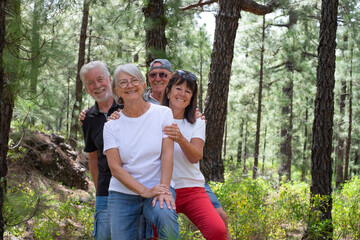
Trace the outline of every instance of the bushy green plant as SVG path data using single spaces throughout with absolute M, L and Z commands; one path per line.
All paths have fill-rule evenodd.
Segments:
M 290 239 L 299 237 L 306 224 L 306 219 L 308 219 L 309 201 L 309 186 L 304 183 L 282 183 L 278 188 L 262 178 L 255 180 L 247 178 L 242 178 L 233 173 L 231 176 L 227 174 L 225 183 L 211 183 L 211 187 L 218 197 L 229 217 L 229 229 L 233 239 Z
M 334 237 L 341 239 L 343 238 L 360 239 L 360 178 L 355 176 L 352 180 L 343 185 L 342 190 L 335 192 L 333 202 L 333 209 L 332 213 L 334 228 Z
M 61 201 L 57 196 L 53 195 L 48 198 L 49 207 L 40 215 L 36 217 L 33 231 L 36 239 L 54 239 L 59 236 L 70 238 L 91 238 L 92 234 L 93 216 L 93 206 L 95 205 L 89 203 L 80 205 L 80 202 L 75 198 L 71 198 Z
M 228 212 L 229 220 L 229 228 L 231 235 L 237 239 L 250 239 L 257 238 L 266 232 L 267 219 L 268 219 L 266 208 L 267 208 L 267 204 L 266 200 L 269 194 L 270 186 L 261 180 L 244 179 L 228 178 L 225 183 L 211 183 L 212 188 L 222 204 L 224 209 Z

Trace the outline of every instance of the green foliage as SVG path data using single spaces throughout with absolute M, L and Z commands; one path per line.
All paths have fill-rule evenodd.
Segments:
M 225 183 L 210 183 L 212 189 L 218 197 L 229 218 L 229 229 L 233 239 L 301 239 L 305 232 L 310 236 L 316 239 L 322 239 L 324 233 L 331 228 L 331 223 L 326 220 L 321 220 L 321 211 L 319 210 L 327 201 L 327 197 L 314 196 L 310 205 L 310 189 L 309 185 L 302 182 L 283 183 L 279 186 L 272 186 L 268 182 L 261 179 L 255 180 L 247 179 L 243 179 L 234 175 L 227 175 Z M 342 191 L 333 192 L 333 209 L 332 213 L 333 219 L 334 239 L 359 239 L 360 235 L 360 223 L 359 219 L 360 213 L 360 178 L 355 178 L 345 184 Z M 180 215 L 179 220 L 183 239 L 203 239 L 200 232 L 196 228 L 184 215 Z
M 5 236 L 12 236 L 20 238 L 31 235 L 38 240 L 59 239 L 59 237 L 63 239 L 88 239 L 92 237 L 94 206 L 94 201 L 90 201 L 86 203 L 80 203 L 78 197 L 63 197 L 64 193 L 57 193 L 41 184 L 38 189 L 27 182 L 22 184 L 11 184 L 8 189 L 7 196 L 4 206 L 4 216 L 6 223 L 6 231 Z
M 340 239 L 346 236 L 350 237 L 352 239 L 360 239 L 360 184 L 360 177 L 353 177 L 355 178 L 345 184 L 344 185 L 341 191 L 337 191 L 334 196 L 333 211 L 333 220 L 335 228 L 334 236 Z

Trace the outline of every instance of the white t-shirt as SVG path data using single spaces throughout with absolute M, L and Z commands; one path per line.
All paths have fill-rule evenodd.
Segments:
M 162 131 L 164 127 L 173 123 L 173 116 L 170 108 L 158 105 L 151 104 L 150 108 L 141 116 L 136 118 L 130 118 L 121 113 L 119 119 L 107 122 L 104 126 L 103 134 L 104 140 L 104 154 L 107 149 L 118 148 L 122 163 L 122 167 L 139 182 L 148 188 L 154 187 L 155 185 L 160 184 L 161 172 L 161 161 L 162 139 L 168 137 Z M 136 193 L 130 190 L 114 177 L 111 177 L 109 188 L 110 191 L 115 191 L 128 194 L 137 195 Z
M 174 147 L 174 168 L 172 178 L 175 184 L 175 189 L 190 187 L 200 187 L 204 188 L 205 180 L 203 175 L 200 170 L 199 163 L 194 164 L 190 163 L 181 149 L 178 143 L 175 142 Z M 190 142 L 192 138 L 199 138 L 205 141 L 205 120 L 197 119 L 194 124 L 189 123 L 186 119 L 174 119 L 174 121 L 178 126 L 183 136 Z

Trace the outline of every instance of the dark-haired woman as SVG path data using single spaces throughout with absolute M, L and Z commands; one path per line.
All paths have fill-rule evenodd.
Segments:
M 174 124 L 167 126 L 162 131 L 175 141 L 174 150 L 174 163 L 173 180 L 175 184 L 176 200 L 177 212 L 185 214 L 198 228 L 206 239 L 225 240 L 227 231 L 224 223 L 212 204 L 204 188 L 205 180 L 199 168 L 199 161 L 203 155 L 203 149 L 205 141 L 205 121 L 195 117 L 197 102 L 197 89 L 196 76 L 189 72 L 182 70 L 178 70 L 172 77 L 166 89 L 166 93 L 163 104 L 171 108 L 174 118 Z

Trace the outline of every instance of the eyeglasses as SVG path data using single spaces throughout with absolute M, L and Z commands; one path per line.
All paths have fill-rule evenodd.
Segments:
M 167 73 L 161 72 L 157 73 L 149 73 L 148 76 L 150 78 L 156 78 L 157 76 L 158 74 L 159 76 L 159 77 L 163 79 L 167 77 Z
M 126 79 L 121 79 L 117 81 L 117 85 L 121 88 L 126 88 L 130 82 L 132 86 L 138 86 L 140 83 L 141 82 L 140 79 L 134 78 L 130 79 L 129 81 Z
M 189 80 L 196 81 L 198 78 L 192 73 L 188 71 L 182 70 L 176 70 L 176 74 L 180 76 L 184 76 L 185 75 L 187 77 L 189 77 Z

